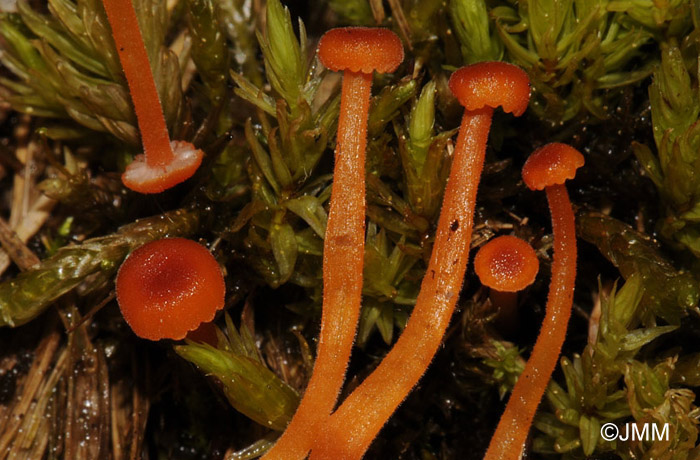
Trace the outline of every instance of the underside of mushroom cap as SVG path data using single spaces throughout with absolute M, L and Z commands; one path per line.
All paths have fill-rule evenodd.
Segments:
M 333 71 L 342 71 L 346 70 L 354 72 L 371 73 L 375 70 L 380 73 L 394 72 L 404 59 L 404 50 L 400 39 L 395 33 L 388 29 L 380 28 L 348 27 L 333 29 L 325 33 L 319 42 L 318 53 L 319 58 L 324 66 Z
M 457 69 L 450 77 L 449 86 L 452 92 L 466 110 L 477 110 L 487 106 L 495 109 L 500 106 L 506 112 L 512 113 L 516 116 L 522 115 L 528 107 L 530 91 L 529 79 L 526 73 L 517 66 L 502 62 L 482 62 Z
M 203 158 L 203 152 L 195 148 L 193 144 L 183 141 L 171 141 L 170 145 L 174 155 L 173 161 L 166 165 L 158 165 L 154 166 L 147 163 L 145 155 L 137 155 L 132 163 L 128 165 L 122 176 L 122 181 L 126 187 L 137 192 L 147 194 L 159 193 L 189 179 L 199 167 Z
M 496 290 L 506 292 L 516 292 L 521 290 L 533 283 L 538 272 L 539 264 L 535 251 L 528 243 L 521 239 L 513 236 L 501 236 L 491 240 L 480 249 L 474 259 L 474 268 L 482 284 Z
M 225 285 L 222 272 L 217 262 L 205 247 L 193 241 L 182 238 L 170 238 L 151 242 L 135 250 L 120 267 L 116 280 L 117 298 L 123 317 L 135 333 L 140 337 L 152 340 L 158 340 L 166 338 L 178 340 L 184 338 L 188 332 L 213 319 L 217 310 L 224 307 Z
M 563 184 L 566 180 L 573 179 L 578 168 L 584 165 L 584 157 L 578 150 L 566 144 L 560 143 L 551 143 L 541 147 L 533 152 L 524 164 L 522 171 L 522 177 L 527 187 L 533 190 L 542 190 L 546 187 L 553 185 Z

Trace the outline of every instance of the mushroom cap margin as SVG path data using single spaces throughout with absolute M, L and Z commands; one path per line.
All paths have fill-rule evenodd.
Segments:
M 394 72 L 404 59 L 404 50 L 401 41 L 397 35 L 389 29 L 381 28 L 353 27 L 332 29 L 323 35 L 318 45 L 318 56 L 324 66 L 334 71 L 342 71 L 346 70 L 354 72 L 369 73 L 376 71 L 380 73 Z
M 535 150 L 526 161 L 522 170 L 522 177 L 527 187 L 533 190 L 543 190 L 545 187 L 562 184 L 566 181 L 575 177 L 577 169 L 583 166 L 585 162 L 584 157 L 578 150 L 566 144 L 560 143 L 549 143 Z
M 477 110 L 487 106 L 495 109 L 500 106 L 506 112 L 512 113 L 516 116 L 522 115 L 528 107 L 530 92 L 529 76 L 522 69 L 514 65 L 502 62 L 491 61 L 477 63 L 469 66 L 463 67 L 453 72 L 449 80 L 449 88 L 465 109 L 471 111 Z

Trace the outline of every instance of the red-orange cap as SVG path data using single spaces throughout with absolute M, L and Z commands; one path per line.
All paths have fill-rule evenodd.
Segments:
M 174 155 L 172 161 L 165 165 L 148 165 L 145 155 L 139 155 L 127 167 L 122 176 L 122 181 L 126 187 L 134 191 L 145 194 L 159 193 L 189 179 L 198 169 L 203 159 L 203 150 L 196 149 L 193 144 L 185 141 L 171 141 L 170 145 Z
M 578 150 L 566 144 L 560 143 L 551 143 L 541 147 L 534 151 L 526 161 L 522 170 L 522 177 L 527 187 L 533 190 L 542 190 L 548 186 L 562 184 L 567 180 L 574 178 L 578 168 L 584 165 L 584 157 Z
M 388 29 L 380 28 L 348 27 L 332 29 L 323 35 L 318 45 L 318 56 L 324 66 L 334 71 L 341 71 L 348 70 L 354 72 L 371 73 L 375 70 L 380 73 L 394 72 L 404 59 L 404 50 L 400 39 L 395 33 Z
M 201 323 L 210 321 L 214 318 L 216 311 L 224 307 L 225 285 L 221 269 L 215 259 L 205 247 L 193 241 L 182 238 L 171 238 L 150 242 L 135 250 L 120 267 L 116 280 L 117 299 L 123 316 L 134 332 L 140 337 L 152 340 L 167 338 L 178 340 L 184 338 L 188 331 L 196 329 Z
M 521 239 L 513 236 L 501 236 L 491 240 L 479 250 L 474 260 L 474 268 L 482 284 L 496 290 L 506 292 L 516 292 L 523 289 L 534 282 L 539 268 L 539 263 L 535 251 L 528 243 Z
M 452 73 L 449 82 L 450 89 L 454 95 L 465 108 L 471 111 L 480 109 L 486 106 L 493 108 L 502 107 L 505 112 L 510 112 L 517 116 L 523 115 L 528 106 L 530 91 L 529 79 L 526 73 L 520 68 L 514 65 L 502 62 L 482 62 L 461 68 Z

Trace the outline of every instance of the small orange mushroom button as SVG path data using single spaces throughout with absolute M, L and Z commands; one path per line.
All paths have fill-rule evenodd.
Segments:
M 474 268 L 483 285 L 504 292 L 516 292 L 521 290 L 533 283 L 538 272 L 539 264 L 535 251 L 528 243 L 519 238 L 512 236 L 500 236 L 490 241 L 481 248 L 474 259 Z
M 117 299 L 122 313 L 126 321 L 135 333 L 140 337 L 152 340 L 158 340 L 166 338 L 178 340 L 184 338 L 188 332 L 195 329 L 202 323 L 213 319 L 217 310 L 224 307 L 225 287 L 223 274 L 216 260 L 205 247 L 193 241 L 181 238 L 171 238 L 150 242 L 135 250 L 120 267 L 116 280 Z

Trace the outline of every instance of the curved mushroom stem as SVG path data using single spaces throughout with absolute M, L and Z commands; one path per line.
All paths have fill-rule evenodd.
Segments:
M 283 435 L 263 458 L 268 459 L 292 460 L 305 458 L 322 425 L 333 409 L 344 380 L 358 322 L 361 300 L 364 247 L 365 213 L 365 151 L 367 139 L 367 121 L 371 92 L 372 74 L 357 73 L 344 71 L 337 143 L 329 217 L 324 240 L 323 272 L 324 296 L 320 337 L 314 369 L 303 398 L 298 409 Z
M 545 319 L 531 355 L 515 386 L 496 430 L 492 438 L 484 460 L 517 460 L 521 458 L 522 451 L 535 413 L 557 363 L 561 348 L 564 341 L 573 301 L 577 257 L 574 216 L 566 188 L 563 184 L 550 186 L 545 188 L 550 208 L 554 238 L 554 255 L 552 267 L 552 277 L 550 286 Z
M 146 163 L 150 166 L 161 166 L 171 163 L 174 157 L 160 101 L 153 77 L 152 71 L 134 8 L 131 0 L 102 0 L 104 5 L 122 66 L 125 73 L 136 115 L 146 157 Z
M 311 452 L 310 459 L 337 460 L 360 459 L 382 427 L 415 385 L 428 367 L 441 342 L 458 298 L 468 260 L 477 190 L 482 170 L 493 110 L 487 107 L 476 111 L 465 111 L 459 134 L 430 261 L 416 304 L 405 329 L 392 349 L 375 370 L 342 404 L 329 420 Z

